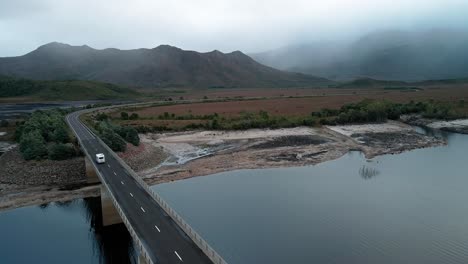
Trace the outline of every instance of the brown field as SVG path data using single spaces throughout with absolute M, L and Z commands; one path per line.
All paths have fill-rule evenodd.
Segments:
M 371 90 L 367 89 L 324 89 L 319 92 L 316 90 L 303 92 L 314 92 L 320 94 L 308 97 L 290 98 L 286 97 L 265 99 L 245 100 L 222 102 L 211 102 L 173 105 L 142 108 L 136 111 L 131 111 L 139 114 L 141 118 L 152 118 L 167 112 L 171 114 L 182 115 L 192 114 L 195 115 L 204 115 L 217 113 L 224 116 L 229 117 L 238 116 L 241 111 L 256 112 L 261 110 L 266 111 L 272 115 L 295 116 L 309 115 L 312 111 L 318 111 L 324 108 L 338 108 L 346 104 L 360 101 L 364 99 L 384 99 L 395 102 L 423 101 L 431 99 L 438 101 L 454 101 L 463 100 L 468 101 L 468 85 L 460 85 L 437 88 L 427 88 L 421 91 L 412 92 L 402 91 L 392 91 L 380 89 Z M 274 95 L 279 91 L 273 90 L 266 91 L 260 90 L 255 91 L 249 91 L 251 96 L 263 94 L 270 91 L 270 95 Z M 228 93 L 233 97 L 236 91 L 225 91 L 224 95 Z M 152 120 L 150 124 L 154 124 L 156 120 Z M 290 92 L 298 90 L 289 89 Z
M 124 120 L 120 121 L 121 126 L 122 125 L 139 126 L 157 126 L 166 127 L 172 129 L 179 129 L 184 127 L 190 124 L 205 124 L 209 121 L 205 120 L 158 120 L 144 119 L 142 120 Z

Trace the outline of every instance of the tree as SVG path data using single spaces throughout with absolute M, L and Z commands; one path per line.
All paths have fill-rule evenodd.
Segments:
M 219 123 L 217 119 L 213 119 L 211 123 L 211 129 L 215 129 L 215 130 L 220 128 L 220 127 Z
M 140 142 L 139 135 L 138 137 L 138 132 L 135 128 L 128 126 L 123 127 L 117 126 L 115 128 L 114 126 L 114 131 L 126 141 L 134 145 L 134 146 L 138 146 Z
M 59 143 L 66 143 L 70 141 L 70 138 L 68 132 L 65 127 L 61 126 L 58 126 L 53 132 L 50 137 L 51 141 Z
M 121 119 L 124 120 L 128 120 L 129 118 L 129 116 L 127 112 L 121 112 L 120 116 L 121 114 Z
M 0 123 L 0 127 L 8 127 L 9 123 L 7 120 L 1 120 Z
M 119 135 L 112 130 L 110 129 L 104 129 L 102 133 L 102 139 L 112 150 L 117 151 L 125 151 L 126 149 L 126 143 L 124 139 Z
M 97 120 L 99 121 L 103 121 L 108 119 L 108 118 L 107 114 L 103 113 L 98 113 L 96 117 Z
M 74 148 L 71 145 L 59 143 L 60 144 L 55 144 L 51 145 L 48 149 L 48 158 L 52 160 L 63 160 L 68 159 L 75 156 L 76 153 Z
M 139 115 L 136 113 L 132 113 L 129 118 L 131 120 L 135 120 L 139 118 Z
M 39 160 L 47 156 L 47 150 L 45 141 L 39 130 L 37 130 L 21 135 L 20 147 L 20 151 L 24 159 L 28 160 L 35 159 Z

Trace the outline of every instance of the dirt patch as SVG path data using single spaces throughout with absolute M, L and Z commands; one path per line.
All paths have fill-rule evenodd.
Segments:
M 352 138 L 356 139 L 363 146 L 363 150 L 367 158 L 371 158 L 383 154 L 394 154 L 417 148 L 422 148 L 445 144 L 444 140 L 433 137 L 426 136 L 413 131 L 403 133 L 381 132 L 379 133 L 353 134 Z
M 157 166 L 167 158 L 167 154 L 163 151 L 161 147 L 157 147 L 153 145 L 147 141 L 142 140 L 139 146 L 134 146 L 131 144 L 127 144 L 127 148 L 125 152 L 118 153 L 119 157 L 121 157 L 131 168 L 137 172 Z
M 0 183 L 6 184 L 27 185 L 62 185 L 75 183 L 86 182 L 85 167 L 84 158 L 80 157 L 62 161 L 53 161 L 49 160 L 37 161 L 25 161 L 20 154 L 18 147 L 16 147 L 7 152 L 0 157 Z
M 313 135 L 296 135 L 294 136 L 284 136 L 272 139 L 252 146 L 253 149 L 263 149 L 270 148 L 285 147 L 289 146 L 291 147 L 309 145 L 316 145 L 325 143 L 329 141 L 325 138 L 319 136 Z
M 88 185 L 86 176 L 84 158 L 80 157 L 68 160 L 60 161 L 45 160 L 41 161 L 24 161 L 17 146 L 3 154 L 0 158 L 0 210 L 5 210 L 23 206 L 39 204 L 58 201 L 64 201 L 91 196 L 95 196 L 99 195 L 99 185 Z
M 99 196 L 100 194 L 100 185 L 96 185 L 88 186 L 84 185 L 64 186 L 20 186 L 12 184 L 4 185 L 6 184 L 0 184 L 0 211 L 12 209 L 25 206 L 36 205 L 53 202 L 61 202 L 88 197 Z

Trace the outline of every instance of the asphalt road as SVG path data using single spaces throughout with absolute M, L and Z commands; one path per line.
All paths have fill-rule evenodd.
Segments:
M 121 164 L 114 158 L 108 152 L 100 143 L 96 138 L 94 134 L 89 131 L 87 127 L 82 124 L 78 117 L 79 113 L 75 112 L 67 116 L 68 121 L 77 137 L 82 140 L 83 146 L 93 158 L 98 153 L 104 153 L 106 160 L 105 164 L 98 164 L 99 172 L 109 186 L 110 191 L 116 199 L 137 235 L 146 247 L 151 258 L 154 263 L 213 263 L 184 232 L 165 212 L 150 195 L 139 184 Z M 90 159 L 95 163 L 95 158 Z

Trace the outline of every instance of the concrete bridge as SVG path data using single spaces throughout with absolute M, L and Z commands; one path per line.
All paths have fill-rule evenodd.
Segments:
M 83 110 L 67 115 L 66 121 L 76 136 L 85 155 L 87 176 L 90 182 L 101 182 L 101 194 L 102 216 L 103 225 L 107 226 L 115 224 L 124 223 L 139 249 L 139 263 L 204 263 L 227 264 L 219 254 L 209 246 L 207 242 L 194 230 L 155 192 L 121 159 L 88 128 L 80 121 L 79 116 L 92 110 Z M 96 164 L 94 156 L 98 153 L 103 153 L 106 158 L 106 162 L 102 164 Z

